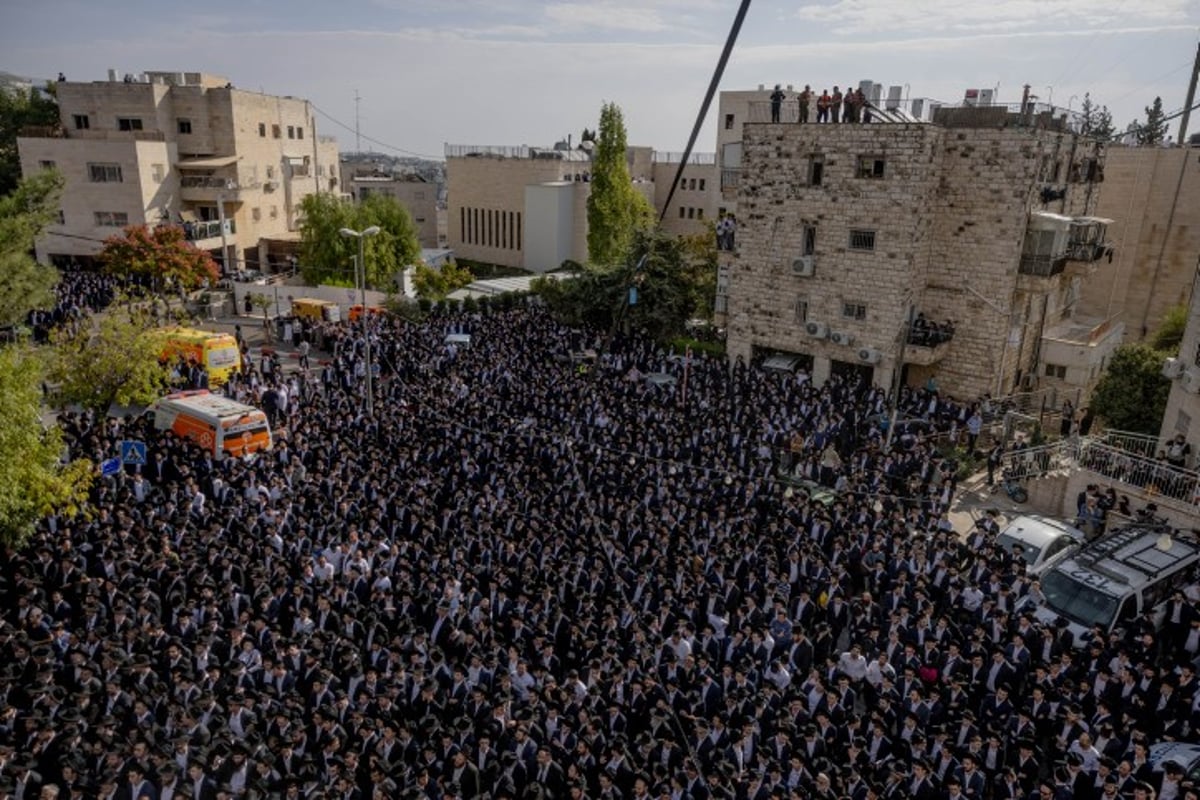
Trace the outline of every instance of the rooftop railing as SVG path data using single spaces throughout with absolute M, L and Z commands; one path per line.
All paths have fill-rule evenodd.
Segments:
M 652 154 L 654 163 L 660 163 L 677 164 L 683 161 L 683 152 L 666 152 L 656 151 Z M 710 152 L 708 153 L 692 153 L 687 161 L 688 164 L 699 165 L 716 165 L 716 152 Z

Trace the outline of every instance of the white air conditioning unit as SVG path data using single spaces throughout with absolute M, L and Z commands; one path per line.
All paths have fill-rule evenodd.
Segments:
M 845 346 L 850 346 L 854 344 L 854 336 L 850 333 L 835 331 L 830 333 L 829 339 L 835 344 Z
M 1165 362 L 1161 374 L 1165 377 L 1172 380 L 1180 378 L 1184 373 L 1185 364 L 1180 358 L 1168 358 Z
M 1180 384 L 1184 391 L 1193 394 L 1200 394 L 1200 371 L 1193 370 L 1188 370 L 1184 371 Z
M 882 358 L 882 352 L 873 348 L 860 348 L 857 352 L 858 359 L 862 362 L 869 364 L 878 364 Z
M 826 324 L 819 322 L 807 322 L 805 325 L 805 330 L 808 335 L 815 338 L 822 339 L 828 338 L 829 330 Z
M 814 275 L 815 263 L 815 258 L 811 255 L 798 257 L 791 262 L 791 269 L 793 274 L 802 277 L 811 277 Z

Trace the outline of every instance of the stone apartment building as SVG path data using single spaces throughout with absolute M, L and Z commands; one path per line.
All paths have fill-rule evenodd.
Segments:
M 372 195 L 391 197 L 407 209 L 415 224 L 421 248 L 436 248 L 440 247 L 438 228 L 438 187 L 415 174 L 394 175 L 365 165 L 353 165 L 343 162 L 341 166 L 343 188 L 353 201 L 358 202 Z
M 1039 384 L 1052 364 L 1051 381 L 1080 386 L 1095 378 L 1120 338 L 1120 325 L 1081 317 L 1076 310 L 1081 280 L 1107 268 L 1106 220 L 1093 218 L 1104 173 L 1104 150 L 1099 144 L 1070 132 L 1064 116 L 1028 105 L 1014 110 L 1002 106 L 939 108 L 929 123 L 910 113 L 893 113 L 866 126 L 774 123 L 761 103 L 750 102 L 742 128 L 737 196 L 739 224 L 737 252 L 728 257 L 727 286 L 728 349 L 734 358 L 781 353 L 796 355 L 819 384 L 833 373 L 860 372 L 886 388 L 897 374 L 911 385 L 935 376 L 940 388 L 956 396 L 1003 395 Z M 918 314 L 934 322 L 952 321 L 956 332 L 948 342 L 917 344 L 910 335 L 910 319 Z
M 1163 372 L 1172 382 L 1161 430 L 1161 438 L 1165 440 L 1178 434 L 1184 434 L 1194 451 L 1188 464 L 1194 468 L 1200 463 L 1200 429 L 1195 424 L 1200 418 L 1200 269 L 1193 270 L 1188 309 L 1188 319 L 1178 357 L 1167 360 Z
M 24 173 L 55 166 L 67 179 L 61 215 L 36 247 L 39 260 L 52 263 L 87 262 L 101 249 L 103 240 L 127 225 L 182 224 L 190 240 L 228 267 L 265 269 L 285 263 L 298 244 L 298 215 L 301 199 L 314 192 L 339 191 L 337 146 L 334 138 L 318 135 L 313 109 L 306 100 L 237 89 L 223 77 L 200 73 L 152 72 L 120 77 L 110 69 L 108 80 L 91 82 L 64 81 L 57 84 L 61 123 L 55 128 L 23 131 L 17 142 Z

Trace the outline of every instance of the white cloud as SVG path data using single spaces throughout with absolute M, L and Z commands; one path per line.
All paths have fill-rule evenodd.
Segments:
M 561 28 L 569 31 L 590 30 L 618 30 L 651 33 L 667 30 L 668 26 L 658 11 L 652 8 L 591 3 L 552 3 L 545 7 L 544 14 L 547 19 Z
M 925 31 L 935 35 L 947 29 L 986 32 L 997 29 L 1022 29 L 1063 34 L 1076 30 L 1102 30 L 1122 19 L 1149 26 L 1170 23 L 1183 23 L 1195 18 L 1197 0 L 1136 0 L 1122 4 L 1119 14 L 1099 6 L 1092 0 L 1006 0 L 1002 2 L 963 2 L 956 0 L 835 0 L 828 3 L 811 3 L 797 8 L 793 16 L 804 22 L 820 24 L 834 36 L 851 37 L 865 33 Z

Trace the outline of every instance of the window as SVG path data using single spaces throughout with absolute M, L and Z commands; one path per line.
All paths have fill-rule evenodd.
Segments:
M 73 123 L 76 130 L 86 130 L 90 128 L 90 123 L 89 116 L 85 114 L 75 114 L 73 117 Z
M 275 139 L 281 139 L 281 127 L 277 124 L 272 124 L 272 137 Z
M 304 130 L 302 126 L 296 126 L 296 138 L 302 140 L 304 137 Z
M 165 176 L 165 164 L 157 163 L 151 165 L 152 180 L 157 183 L 161 183 Z
M 143 124 L 141 118 L 117 118 L 118 131 L 139 131 L 143 130 Z
M 725 114 L 724 126 L 726 130 L 730 130 L 734 129 L 734 124 L 735 114 Z
M 858 177 L 869 179 L 883 179 L 885 172 L 885 159 L 875 156 L 860 156 L 858 162 Z
M 65 212 L 60 208 L 57 213 L 57 223 L 60 225 L 66 225 L 65 218 Z
M 48 170 L 55 169 L 56 165 L 56 162 L 52 160 L 40 160 L 39 165 L 40 169 L 44 170 Z
M 179 134 L 192 134 L 192 124 L 190 119 L 180 118 L 177 121 L 177 129 Z
M 861 230 L 850 230 L 849 248 L 854 250 L 871 251 L 875 250 L 875 231 Z
M 120 165 L 114 164 L 103 164 L 89 163 L 88 168 L 89 179 L 91 182 L 106 183 L 124 182 Z
M 815 255 L 816 227 L 811 225 L 805 225 L 803 233 L 802 256 L 811 256 Z
M 704 219 L 704 209 L 702 208 L 697 208 L 697 219 Z
M 261 209 L 257 207 L 251 208 L 251 216 L 253 221 L 257 222 L 261 220 Z
M 812 186 L 821 186 L 823 182 L 824 159 L 823 155 L 810 155 L 808 162 L 808 183 Z
M 128 225 L 128 214 L 121 212 L 94 212 L 95 225 L 99 227 L 122 227 Z
M 808 302 L 806 298 L 801 297 L 797 297 L 793 304 L 793 321 L 797 324 L 803 324 L 807 322 L 808 310 Z
M 1058 365 L 1046 363 L 1044 372 L 1044 376 L 1066 380 L 1067 367 L 1064 365 Z
M 844 302 L 843 307 L 842 314 L 844 318 L 858 320 L 866 320 L 867 308 L 866 304 L 853 302 Z
M 295 139 L 295 130 L 294 126 L 289 125 L 287 128 L 287 139 Z
M 680 208 L 679 206 L 679 216 L 681 219 L 686 218 L 686 207 L 681 206 Z
M 266 178 L 269 180 L 274 179 L 275 175 L 275 169 L 273 165 L 266 165 Z
M 691 178 L 693 179 L 689 179 L 689 190 L 695 190 L 697 183 L 695 178 Z
M 696 209 L 693 207 L 688 207 L 688 219 L 695 219 L 695 213 Z
M 699 178 L 699 189 L 700 191 L 704 191 L 706 187 L 706 179 L 701 178 L 700 180 Z
M 278 210 L 277 206 L 273 205 L 270 208 L 269 215 L 271 219 L 276 219 L 278 216 Z
M 258 128 L 259 136 L 265 138 L 266 136 L 266 123 L 259 123 Z

